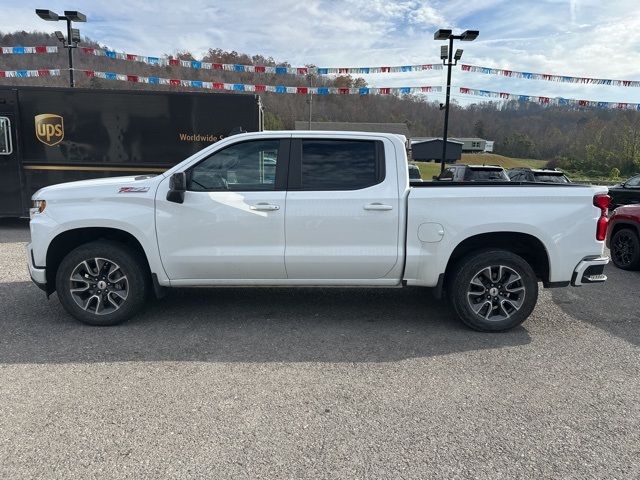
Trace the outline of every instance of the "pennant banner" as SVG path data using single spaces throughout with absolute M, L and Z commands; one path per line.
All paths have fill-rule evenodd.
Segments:
M 0 71 L 0 78 L 21 78 L 35 77 L 60 76 L 60 69 L 38 69 L 36 70 L 20 70 L 4 71 Z
M 582 107 L 586 107 L 606 109 L 640 110 L 640 104 L 634 103 L 610 102 L 605 102 L 589 100 L 568 99 L 560 97 L 554 97 L 534 96 L 484 90 L 460 87 L 458 91 L 462 94 L 483 97 L 494 98 L 502 100 L 515 100 L 523 102 L 534 102 L 543 105 Z
M 239 72 L 300 75 L 315 74 L 319 75 L 342 74 L 402 73 L 430 70 L 442 70 L 442 64 L 407 65 L 401 66 L 355 67 L 303 67 L 269 66 L 235 64 L 213 63 L 199 61 L 145 56 L 94 48 L 85 47 L 81 48 L 84 53 L 99 56 L 104 56 L 109 58 L 139 62 L 151 65 L 164 66 L 178 66 L 195 69 L 220 70 Z
M 0 54 L 35 54 L 54 53 L 58 52 L 58 46 L 33 46 L 29 47 L 15 46 L 12 47 L 0 47 Z
M 93 77 L 105 79 L 157 85 L 165 85 L 242 92 L 265 92 L 321 95 L 334 94 L 373 95 L 406 94 L 441 92 L 443 87 L 437 86 L 405 87 L 357 87 L 353 88 L 331 87 L 310 87 L 275 85 L 260 85 L 233 83 L 211 82 L 196 80 L 173 79 L 150 76 L 129 75 L 111 72 L 103 72 L 91 70 L 76 70 L 84 73 L 88 77 Z
M 631 87 L 640 87 L 640 81 L 603 79 L 586 77 L 577 77 L 560 75 L 526 72 L 507 70 L 479 66 L 462 64 L 461 67 L 462 71 L 504 76 L 508 77 L 529 79 L 550 81 L 567 83 L 590 84 Z

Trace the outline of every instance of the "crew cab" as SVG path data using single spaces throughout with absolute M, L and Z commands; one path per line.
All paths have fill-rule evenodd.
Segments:
M 30 221 L 31 241 L 27 247 L 31 279 L 49 294 L 56 292 L 64 308 L 79 321 L 95 325 L 114 325 L 138 313 L 149 296 L 162 296 L 168 287 L 269 286 L 430 287 L 438 298 L 447 295 L 457 316 L 472 329 L 500 332 L 520 324 L 532 313 L 537 300 L 538 284 L 553 287 L 604 281 L 603 269 L 608 260 L 603 254 L 609 197 L 604 186 L 521 184 L 513 182 L 409 182 L 405 138 L 393 134 L 350 132 L 281 131 L 240 134 L 220 140 L 159 175 L 88 180 L 45 187 L 34 195 Z

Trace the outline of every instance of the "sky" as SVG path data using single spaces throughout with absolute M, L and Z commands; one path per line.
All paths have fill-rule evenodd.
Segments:
M 57 11 L 76 9 L 86 14 L 89 22 L 79 25 L 83 35 L 119 51 L 152 56 L 190 50 L 199 59 L 210 47 L 268 56 L 298 66 L 309 64 L 325 67 L 368 66 L 439 63 L 440 42 L 433 40 L 433 33 L 440 28 L 452 28 L 456 33 L 468 29 L 480 30 L 480 35 L 475 42 L 459 42 L 454 48 L 464 48 L 462 63 L 520 71 L 640 81 L 640 0 L 342 0 L 172 0 L 92 0 L 88 1 L 28 0 L 0 0 L 0 31 L 33 30 L 53 32 L 63 25 L 44 21 L 34 14 L 34 8 L 47 8 Z M 511 78 L 463 72 L 458 68 L 453 71 L 453 86 L 523 94 L 604 101 L 640 103 L 640 88 L 572 84 Z M 444 85 L 444 72 L 365 75 L 370 86 L 407 86 Z M 464 104 L 481 99 L 456 94 L 454 98 Z M 441 95 L 432 95 L 433 100 L 442 100 Z

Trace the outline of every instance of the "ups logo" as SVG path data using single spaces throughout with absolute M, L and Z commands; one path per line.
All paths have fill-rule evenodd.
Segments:
M 41 114 L 35 116 L 35 127 L 37 139 L 46 145 L 53 146 L 61 142 L 64 137 L 64 130 L 63 117 L 55 114 Z

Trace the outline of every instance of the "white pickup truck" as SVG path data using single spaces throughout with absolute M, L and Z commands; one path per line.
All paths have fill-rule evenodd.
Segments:
M 108 178 L 55 185 L 40 190 L 33 196 L 28 251 L 30 276 L 48 295 L 56 291 L 64 308 L 80 321 L 95 325 L 114 325 L 139 312 L 149 295 L 161 296 L 167 287 L 222 286 L 289 286 L 400 287 L 406 285 L 431 287 L 438 298 L 446 292 L 459 319 L 472 328 L 485 331 L 503 331 L 524 322 L 536 305 L 539 281 L 547 288 L 605 281 L 603 270 L 609 258 L 603 257 L 609 199 L 606 188 L 567 184 L 417 182 L 410 184 L 404 138 L 396 135 L 353 132 L 280 131 L 236 135 L 217 142 L 158 176 Z

